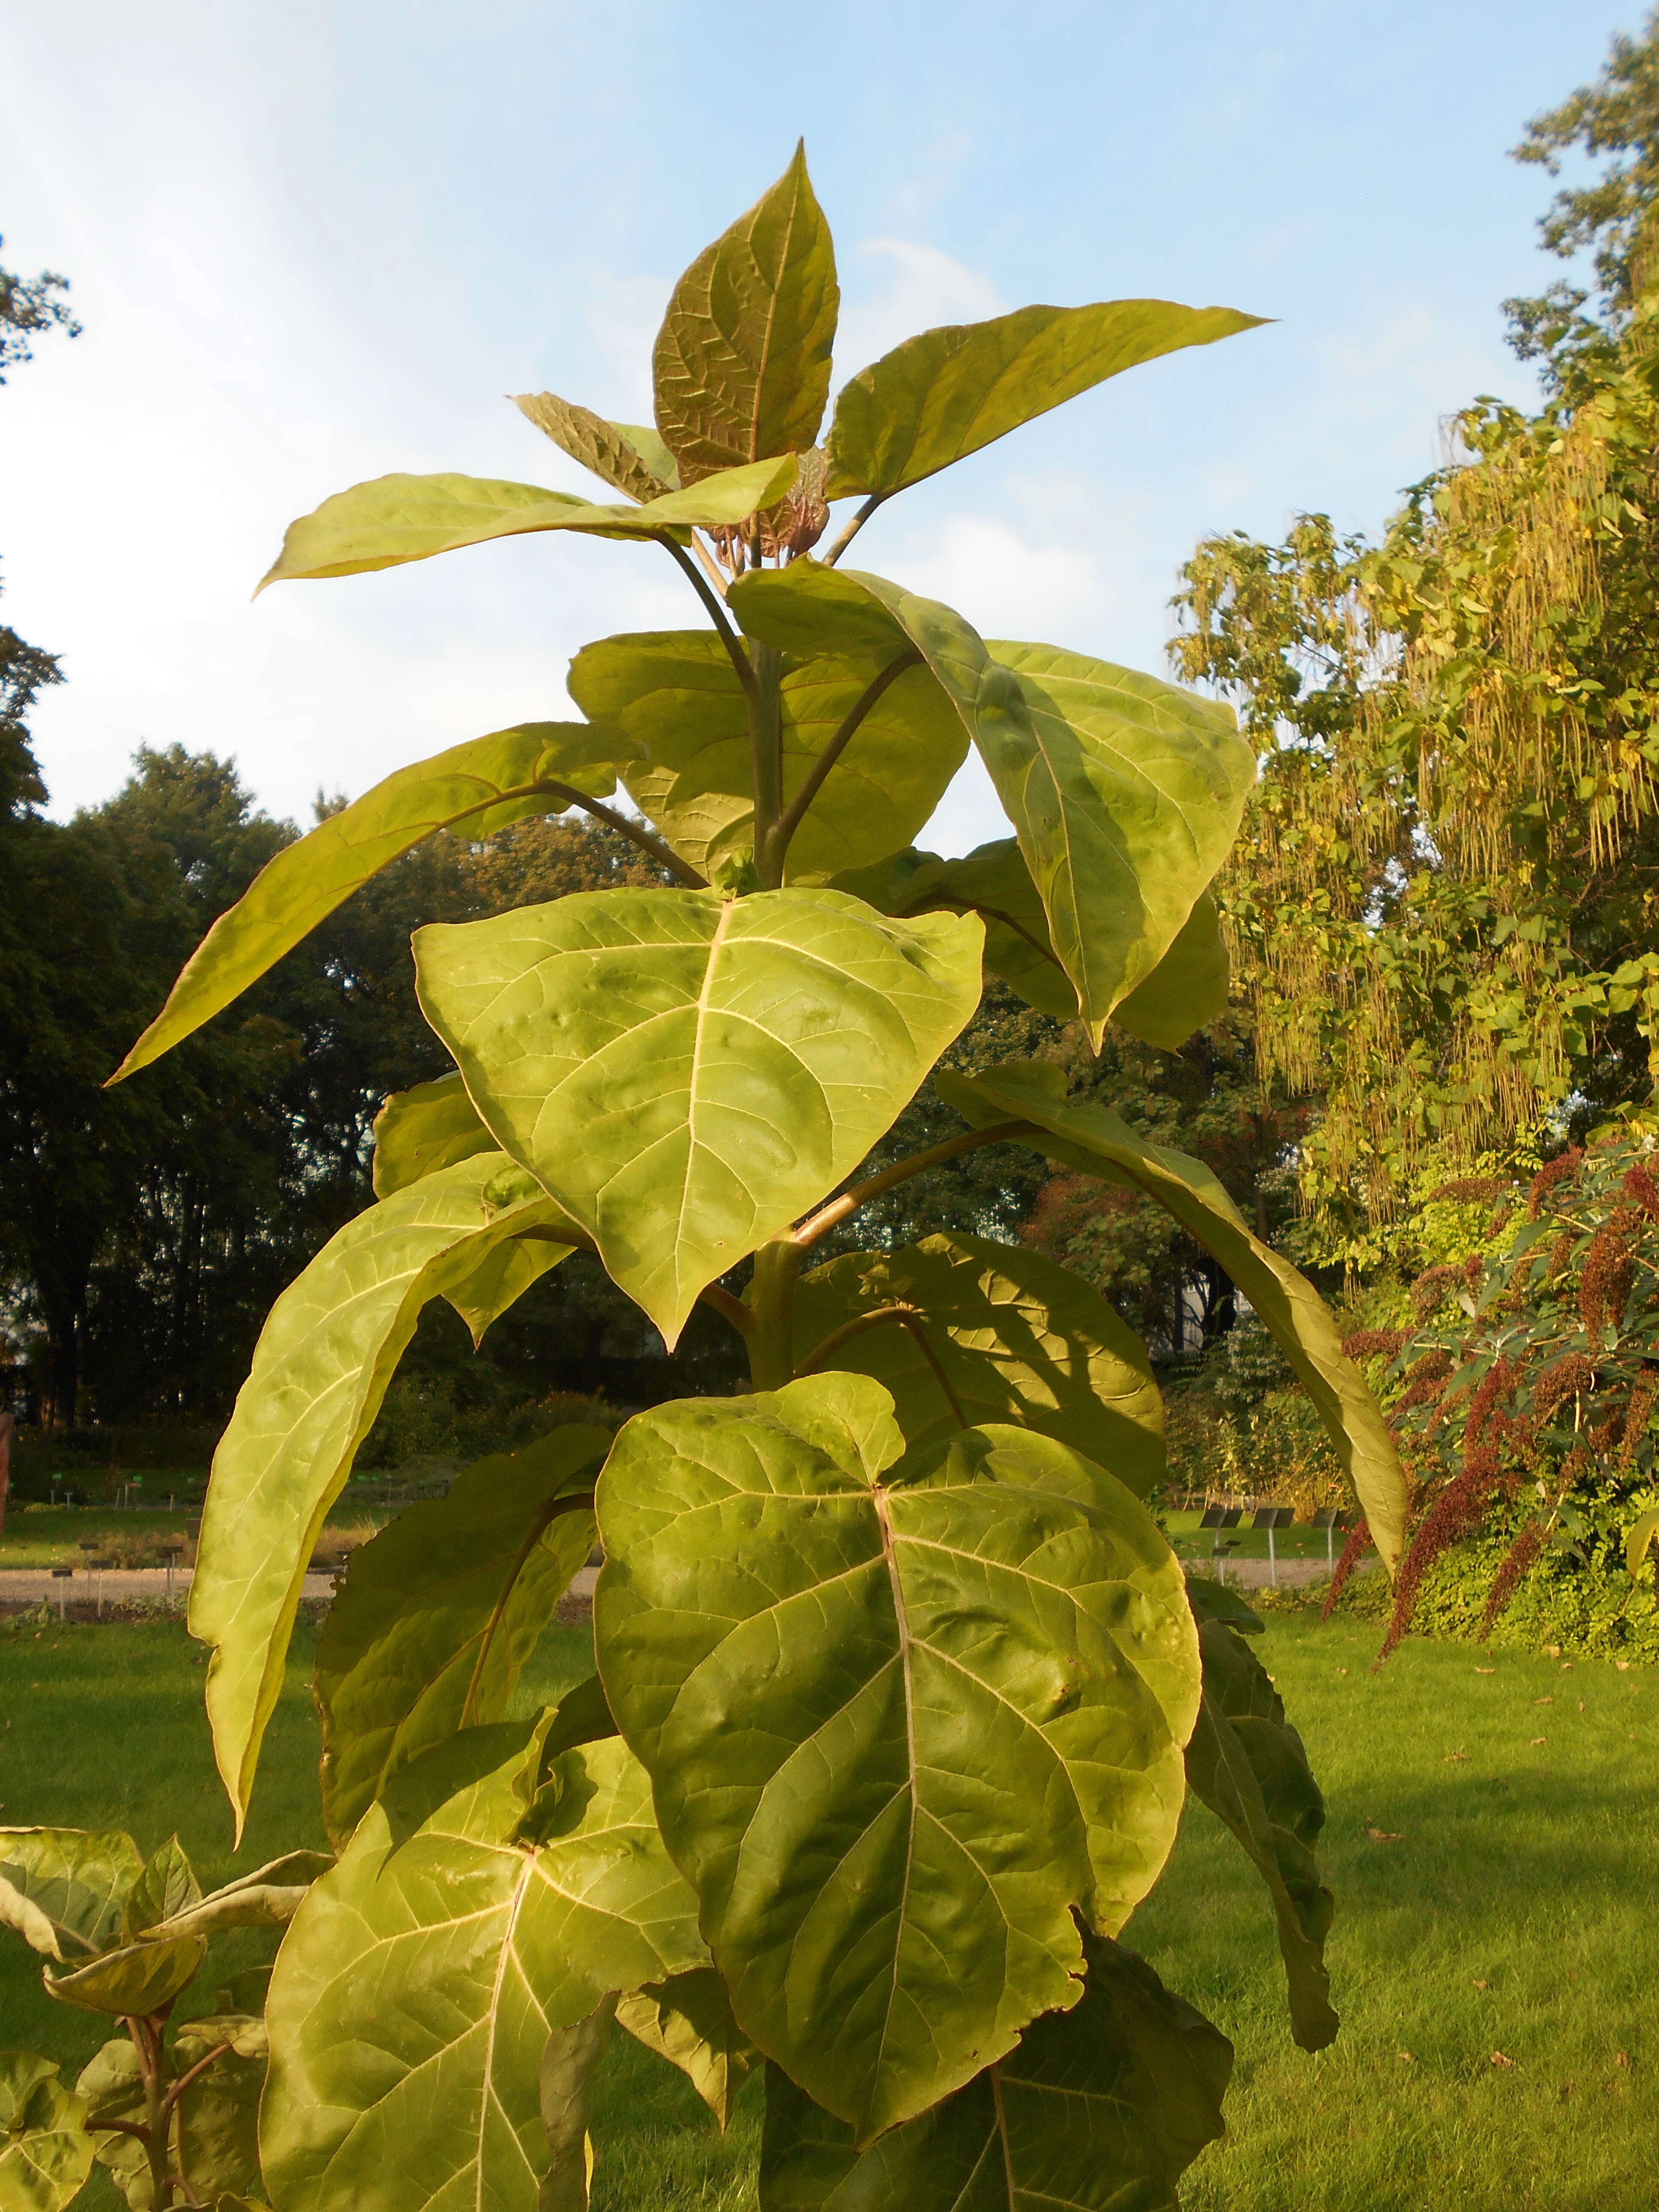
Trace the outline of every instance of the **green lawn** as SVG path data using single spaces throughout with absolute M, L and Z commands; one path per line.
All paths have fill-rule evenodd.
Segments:
M 1305 1738 L 1331 1805 L 1326 1857 L 1340 1910 L 1330 1949 L 1343 2035 L 1317 2058 L 1297 2051 L 1286 2033 L 1267 1907 L 1242 1859 L 1208 1814 L 1193 1808 L 1158 1896 L 1134 1917 L 1127 1938 L 1232 2036 L 1239 2051 L 1228 2142 L 1207 2152 L 1188 2179 L 1189 2212 L 1646 2212 L 1659 2162 L 1654 1990 L 1659 1972 L 1659 1674 L 1413 1641 L 1374 1676 L 1375 1627 L 1288 1617 L 1272 1622 L 1263 1650 Z M 0 1820 L 130 1825 L 147 1847 L 175 1826 L 209 1882 L 319 1835 L 314 1779 L 317 1735 L 306 1682 L 311 1638 L 302 1631 L 261 1772 L 245 1849 L 231 1860 L 228 1820 L 208 1753 L 195 1650 L 175 1623 L 0 1632 Z M 598 2212 L 733 2212 L 749 2206 L 758 2123 L 754 2084 L 724 2142 L 678 2075 L 619 2036 L 596 2107 Z M 97 2021 L 50 2002 L 21 1942 L 0 1937 L 3 2040 L 79 2062 L 100 2039 Z M 544 1643 L 523 1695 L 539 1703 L 588 1670 L 583 1633 L 555 1630 Z M 247 1963 L 263 1939 L 246 1934 L 223 1946 L 223 1966 Z
M 82 1565 L 87 1543 L 124 1545 L 137 1539 L 185 1535 L 188 1523 L 200 1521 L 200 1501 L 187 1508 L 183 1502 L 171 1513 L 164 1505 L 118 1510 L 99 1506 L 11 1506 L 0 1540 L 0 1571 L 41 1569 L 54 1565 Z M 385 1511 L 368 1508 L 348 1492 L 330 1511 L 326 1525 L 331 1528 L 379 1525 L 388 1516 Z

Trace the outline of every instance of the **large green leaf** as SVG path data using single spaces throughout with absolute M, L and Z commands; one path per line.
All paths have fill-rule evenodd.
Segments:
M 471 1096 L 493 1133 L 593 1237 L 611 1277 L 646 1310 L 672 1348 L 701 1291 L 836 1186 L 892 1124 L 942 1050 L 968 1021 L 979 996 L 981 927 L 972 917 L 929 916 L 910 923 L 885 921 L 844 893 L 790 890 L 726 901 L 712 892 L 634 890 L 579 894 L 473 924 L 427 927 L 414 938 L 421 1006 L 459 1066 Z
M 758 2056 L 736 2022 L 723 1980 L 714 1968 L 703 1966 L 623 1995 L 617 2004 L 617 2023 L 684 2072 L 725 2130 L 738 2094 Z
M 1071 1445 L 1100 1464 L 1140 1497 L 1161 1480 L 1164 1470 L 1162 1401 L 1141 1343 L 1104 1299 L 1081 1279 L 1039 1254 L 949 1231 L 891 1253 L 848 1253 L 805 1275 L 796 1287 L 794 1316 L 797 1363 L 860 1316 L 903 1310 L 842 1342 L 823 1364 L 872 1376 L 893 1395 L 896 1418 L 909 1447 L 946 1439 L 962 1427 L 991 1421 L 1026 1426 Z
M 392 1778 L 416 1756 L 462 1729 L 502 1718 L 525 1662 L 593 1541 L 592 1484 L 612 1438 L 606 1430 L 571 1425 L 515 1454 L 497 1454 L 465 1470 L 442 1498 L 415 1504 L 354 1554 L 319 1639 L 314 1688 L 323 1726 L 322 1795 L 325 1825 L 337 1850 Z
M 1253 754 L 1237 733 L 1231 709 L 1155 680 L 1051 647 L 987 644 L 957 613 L 872 575 L 837 569 L 808 559 L 738 580 L 728 596 L 747 633 L 793 654 L 917 650 L 981 754 L 1013 827 L 1046 915 L 1048 946 L 1073 986 L 1093 1044 L 1115 1007 L 1162 960 L 1231 844 L 1255 771 Z
M 1107 1017 L 1159 965 L 1232 843 L 1256 772 L 1253 750 L 1238 734 L 1231 708 L 1158 679 L 1051 647 L 992 641 L 988 650 L 1018 680 L 1027 713 L 1023 725 L 983 717 L 975 740 L 1020 842 L 1048 917 L 1053 948 L 1076 988 L 1096 1048 Z
M 830 884 L 864 898 L 882 912 L 899 915 L 939 910 L 978 912 L 986 925 L 985 966 L 1032 1006 L 1066 1021 L 1079 1018 L 1078 994 L 1053 950 L 1048 918 L 1017 839 L 1007 838 L 984 844 L 963 858 L 947 860 L 911 848 L 862 868 L 838 872 Z M 1113 1020 L 1144 1041 L 1172 1050 L 1226 1010 L 1229 994 L 1229 965 L 1213 898 L 1205 892 L 1156 968 L 1113 1012 Z
M 0 1826 L 0 1924 L 22 1936 L 35 1951 L 55 1961 L 78 1960 L 118 1941 L 125 1902 L 143 1870 L 144 1862 L 131 1838 L 124 1832 L 31 1826 Z
M 712 799 L 720 806 L 722 843 L 754 842 L 750 727 L 743 691 L 722 641 L 708 629 L 623 635 L 587 646 L 572 661 L 570 694 L 595 726 L 614 735 L 618 757 L 637 755 L 651 769 L 670 775 L 647 808 L 678 846 L 675 825 Z M 790 844 L 788 875 L 823 875 L 878 859 L 915 835 L 933 815 L 966 754 L 966 737 L 958 719 L 924 667 L 908 668 L 880 695 L 836 761 Z M 856 651 L 786 662 L 779 699 L 783 801 L 790 802 L 873 678 L 903 647 L 878 656 Z M 647 801 L 626 770 L 630 790 L 643 806 Z
M 586 409 L 549 392 L 516 395 L 514 401 L 526 418 L 544 432 L 560 448 L 615 489 L 641 503 L 660 496 L 677 485 L 659 478 L 646 464 L 623 430 Z
M 278 580 L 320 579 L 374 571 L 512 535 L 568 530 L 614 538 L 644 538 L 703 527 L 728 526 L 781 498 L 793 483 L 799 465 L 792 453 L 723 471 L 686 489 L 672 491 L 639 506 L 600 505 L 534 486 L 452 474 L 389 476 L 350 487 L 289 526 L 281 552 L 255 592 Z
M 1234 2060 L 1231 2043 L 1192 2007 L 1165 1988 L 1143 1960 L 1109 1940 L 1088 1936 L 1085 1992 L 1072 2011 L 1049 2014 L 1028 2028 L 1015 2051 L 935 2108 L 890 2132 L 859 2156 L 850 2130 L 824 2116 L 776 2066 L 769 2067 L 759 2199 L 762 2212 L 1177 2212 L 1176 2181 L 1200 2149 L 1224 2134 L 1222 2105 Z
M 693 262 L 675 286 L 653 351 L 656 423 L 687 485 L 770 453 L 800 453 L 813 445 L 827 399 L 839 296 L 830 233 L 808 178 L 800 145 L 779 182 Z
M 1197 309 L 1157 300 L 1126 300 L 1068 308 L 1036 305 L 976 324 L 936 328 L 911 337 L 854 376 L 839 395 L 827 447 L 830 466 L 827 496 L 896 492 L 927 477 L 1124 369 L 1182 348 L 1208 343 L 1258 325 L 1263 319 L 1219 307 Z
M 8 2212 L 63 2212 L 85 2182 L 93 2161 L 94 2141 L 84 2130 L 85 2105 L 61 2084 L 56 2063 L 22 2051 L 0 2050 L 0 2204 Z
M 600 1671 L 619 1725 L 651 1772 L 665 1839 L 698 1893 L 702 1927 L 745 2033 L 864 2140 L 927 2107 L 1008 2050 L 1033 2016 L 1077 2001 L 1083 1954 L 1073 1910 L 1112 1933 L 1157 1877 L 1173 1839 L 1183 1793 L 1180 1757 L 1200 1695 L 1196 1641 L 1178 1565 L 1147 1512 L 1121 1485 L 1062 1444 L 1021 1430 L 986 1426 L 905 1460 L 889 1393 L 865 1376 L 836 1373 L 733 1401 L 684 1401 L 637 1415 L 620 1434 L 598 1491 L 605 1555 L 594 1603 Z
M 1009 1063 L 969 1077 L 945 1071 L 935 1078 L 939 1094 L 977 1127 L 1021 1118 L 1034 1127 L 1021 1140 L 1055 1160 L 1157 1199 L 1224 1268 L 1274 1338 L 1310 1394 L 1357 1492 L 1378 1550 L 1391 1573 L 1401 1554 L 1407 1510 L 1404 1477 L 1392 1435 L 1359 1370 L 1342 1355 L 1336 1324 L 1314 1286 L 1292 1266 L 1249 1231 L 1222 1185 L 1201 1162 L 1140 1139 L 1116 1115 L 1099 1106 L 1067 1104 L 1063 1073 L 1044 1062 Z
M 691 1894 L 671 1865 L 657 1833 L 646 1773 L 617 1738 L 562 1753 L 542 1778 L 546 1717 L 465 1731 L 404 1769 L 361 1823 L 337 1868 L 315 1887 L 293 1923 L 273 1972 L 268 2008 L 272 2056 L 260 2136 L 265 2179 L 284 2212 L 489 2204 L 499 2212 L 533 2212 L 550 2156 L 541 2116 L 539 2069 L 550 2029 L 586 2020 L 605 1995 L 705 1962 Z
M 216 1757 L 241 1831 L 264 1730 L 280 1690 L 287 1645 L 308 1562 L 328 1508 L 338 1494 L 425 1304 L 464 1283 L 498 1243 L 561 1223 L 559 1209 L 503 1155 L 489 1152 L 430 1176 L 369 1209 L 337 1234 L 276 1302 L 262 1331 L 251 1371 L 216 1452 L 190 1601 L 191 1633 L 214 1647 L 205 1691 Z
M 43 1983 L 51 1996 L 83 2009 L 124 2016 L 142 2016 L 160 2013 L 173 2001 L 193 1978 L 205 1955 L 206 1940 L 202 1936 L 187 1935 L 143 1940 L 103 1953 L 88 1962 L 55 1974 L 43 1968 Z
M 272 858 L 238 902 L 218 917 L 181 971 L 161 1009 L 111 1079 L 117 1082 L 161 1056 L 228 1005 L 381 868 L 441 829 L 465 825 L 468 835 L 483 840 L 523 816 L 557 811 L 565 802 L 547 793 L 550 781 L 599 798 L 613 790 L 617 777 L 602 735 L 580 724 L 525 724 L 468 742 L 395 773 Z
M 385 1200 L 441 1170 L 496 1147 L 468 1097 L 458 1072 L 387 1097 L 374 1122 L 373 1188 L 377 1199 Z
M 1166 1050 L 1177 1050 L 1194 1031 L 1218 1019 L 1227 1010 L 1230 986 L 1229 962 L 1213 896 L 1205 891 L 1158 963 L 1135 989 L 1116 1005 L 1112 1019 L 1143 1041 Z
M 195 2020 L 181 2026 L 168 2054 L 175 2078 L 209 2056 L 216 2045 L 206 2038 L 224 2028 L 249 2049 L 223 2052 L 181 2095 L 170 2138 L 175 2156 L 201 2200 L 211 2205 L 228 2193 L 239 2196 L 260 2187 L 257 2140 L 258 2100 L 265 2071 L 263 2042 L 246 2033 L 246 2023 Z M 92 2119 L 143 2124 L 147 2117 L 144 2086 L 133 2044 L 125 2034 L 106 2043 L 83 2069 L 76 2086 Z M 94 2136 L 95 2157 L 107 2169 L 134 2212 L 150 2212 L 154 2201 L 151 2173 L 143 2145 L 131 2134 L 100 2130 Z
M 1210 1617 L 1202 1582 L 1188 1586 L 1199 1626 L 1204 1690 L 1200 1717 L 1186 1751 L 1187 1778 L 1194 1794 L 1231 1829 L 1262 1877 L 1272 1900 L 1286 1978 L 1294 2038 L 1304 2050 L 1322 2049 L 1335 2038 L 1340 2022 L 1330 2004 L 1323 1948 L 1334 1914 L 1334 1898 L 1321 1881 L 1313 1852 L 1326 1813 L 1299 1735 L 1289 1723 L 1273 1682 L 1227 1617 Z

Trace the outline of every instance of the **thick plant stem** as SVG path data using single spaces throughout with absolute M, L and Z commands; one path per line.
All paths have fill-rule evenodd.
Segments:
M 755 1255 L 754 1272 L 747 1298 L 753 1322 L 746 1340 L 752 1389 L 761 1392 L 778 1389 L 793 1377 L 793 1296 L 801 1250 L 791 1238 L 781 1238 L 762 1247 Z
M 781 653 L 775 647 L 757 643 L 751 647 L 757 689 L 750 702 L 756 864 L 763 889 L 780 889 L 782 879 L 782 856 L 774 835 L 782 811 L 781 715 Z
M 173 2106 L 167 2096 L 161 2025 L 158 2018 L 129 2017 L 126 2023 L 137 2057 L 144 2096 L 145 2120 L 142 2138 L 150 2171 L 152 2212 L 167 2212 L 173 2202 L 173 2185 L 168 2153 Z

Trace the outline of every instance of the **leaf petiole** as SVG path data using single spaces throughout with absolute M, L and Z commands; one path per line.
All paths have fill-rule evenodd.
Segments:
M 803 1250 L 871 1200 L 927 1169 L 942 1164 L 989 1143 L 1018 1139 L 1034 1133 L 1034 1126 L 1022 1118 L 968 1132 L 899 1163 L 833 1199 L 794 1229 L 792 1241 Z

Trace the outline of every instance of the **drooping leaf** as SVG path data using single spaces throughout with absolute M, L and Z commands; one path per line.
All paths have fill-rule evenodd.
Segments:
M 202 1893 L 193 1870 L 175 1834 L 153 1853 L 127 1897 L 123 1910 L 121 1929 L 123 1942 L 129 1942 L 199 1902 Z
M 411 2208 L 483 2203 L 505 2212 L 534 2212 L 550 2154 L 542 2120 L 540 2069 L 550 2029 L 586 2020 L 605 1996 L 703 1961 L 692 1898 L 661 1847 L 645 1773 L 617 1737 L 562 1753 L 542 1778 L 547 1714 L 539 1723 L 508 1723 L 465 1731 L 407 1766 L 361 1822 L 338 1866 L 310 1893 L 278 1954 L 268 2006 L 273 2056 L 261 2127 L 265 2179 L 284 2212 L 329 2212 L 380 2200 L 389 2166 L 396 2166 L 400 2203 Z
M 144 1862 L 131 1838 L 122 1832 L 88 1832 L 68 1828 L 0 1826 L 0 1923 L 23 1936 L 34 1950 L 54 1961 L 78 1960 L 118 1941 L 124 1903 L 143 1872 Z
M 234 1879 L 169 1917 L 154 1933 L 169 1936 L 183 1934 L 213 1935 L 232 1928 L 286 1926 L 313 1882 L 330 1869 L 333 1863 L 330 1855 L 309 1850 L 296 1850 Z
M 1088 1936 L 1085 1991 L 1072 2011 L 1048 2014 L 1028 2028 L 1016 2050 L 935 2108 L 892 2131 L 859 2156 L 848 2130 L 821 2113 L 778 2067 L 769 2066 L 759 2200 L 762 2212 L 1177 2212 L 1176 2182 L 1201 2148 L 1224 2133 L 1222 2107 L 1234 2057 L 1231 2042 L 1191 2006 L 1166 1989 L 1143 1960 L 1109 1940 Z
M 839 396 L 827 445 L 830 464 L 829 497 L 897 491 L 936 472 L 1116 374 L 1183 347 L 1205 344 L 1260 325 L 1263 319 L 1219 307 L 1197 309 L 1156 300 L 1128 300 L 1067 308 L 1036 305 L 975 324 L 935 328 L 908 339 L 852 378 Z
M 270 860 L 238 902 L 217 918 L 177 978 L 162 1010 L 142 1035 L 111 1080 L 116 1083 L 162 1055 L 232 1002 L 380 869 L 441 829 L 465 824 L 469 835 L 483 840 L 521 817 L 559 811 L 564 802 L 545 791 L 550 781 L 599 798 L 614 789 L 617 773 L 600 734 L 578 723 L 526 724 L 469 742 L 394 773 Z
M 676 826 L 692 809 L 717 801 L 726 842 L 754 843 L 750 742 L 744 693 L 724 646 L 711 631 L 694 630 L 623 635 L 587 646 L 574 659 L 568 680 L 571 695 L 595 726 L 612 733 L 619 755 L 636 755 L 653 770 L 669 776 L 647 809 L 678 846 Z M 861 866 L 907 842 L 931 818 L 966 753 L 966 737 L 958 719 L 923 667 L 902 673 L 878 699 L 839 756 L 792 841 L 787 859 L 791 879 Z M 881 668 L 897 656 L 853 653 L 787 662 L 779 688 L 783 797 L 787 805 Z M 624 773 L 631 792 L 646 806 L 630 770 Z
M 908 1447 L 946 1439 L 962 1427 L 994 1421 L 1025 1426 L 1067 1443 L 1103 1466 L 1139 1497 L 1147 1494 L 1164 1473 L 1162 1401 L 1142 1345 L 1108 1303 L 1072 1272 L 1034 1252 L 949 1231 L 889 1254 L 850 1252 L 810 1273 L 796 1286 L 794 1318 L 797 1364 L 850 1321 L 896 1306 L 905 1310 L 843 1341 L 823 1364 L 869 1375 L 889 1390 Z
M 385 1200 L 430 1175 L 482 1152 L 498 1149 L 471 1103 L 458 1073 L 388 1096 L 374 1122 L 373 1187 L 376 1199 Z
M 1144 1041 L 1165 1050 L 1177 1050 L 1196 1030 L 1221 1018 L 1229 1002 L 1230 969 L 1214 898 L 1205 891 L 1157 966 L 1114 1010 L 1113 1020 Z
M 643 502 L 660 496 L 676 486 L 656 477 L 622 429 L 582 406 L 564 400 L 550 392 L 515 395 L 514 404 L 562 451 L 627 497 Z
M 490 1248 L 446 1297 L 469 1329 L 476 1350 L 495 1320 L 512 1307 L 536 1282 L 569 1255 L 574 1243 L 550 1231 L 530 1234 Z M 568 1237 L 573 1225 L 567 1219 L 560 1224 Z
M 1247 1297 L 1308 1390 L 1358 1497 L 1379 1553 L 1391 1573 L 1401 1554 L 1407 1509 L 1404 1478 L 1393 1438 L 1359 1370 L 1343 1356 L 1334 1321 L 1314 1287 L 1296 1268 L 1249 1231 L 1219 1182 L 1200 1161 L 1139 1139 L 1118 1116 L 1098 1106 L 1067 1104 L 1062 1072 L 1042 1062 L 1009 1063 L 969 1078 L 946 1070 L 935 1078 L 939 1094 L 977 1127 L 1019 1117 L 1033 1125 L 1032 1133 L 1019 1139 L 1054 1159 L 1157 1199 L 1224 1268 Z
M 562 1426 L 517 1454 L 495 1454 L 465 1471 L 442 1498 L 416 1503 L 353 1555 L 319 1638 L 314 1687 L 323 1729 L 322 1793 L 325 1825 L 337 1850 L 393 1776 L 422 1752 L 461 1730 L 502 1718 L 525 1662 L 593 1541 L 592 1483 L 612 1438 L 603 1428 Z
M 957 613 L 878 578 L 805 560 L 737 580 L 729 605 L 748 634 L 792 654 L 917 650 L 979 751 L 1012 822 L 1046 915 L 1048 945 L 1073 986 L 1096 1047 L 1107 1018 L 1164 957 L 1230 846 L 1255 769 L 1253 755 L 1237 733 L 1230 709 L 1152 679 L 1050 647 L 987 644 Z
M 199 2197 L 209 2205 L 228 2194 L 240 2197 L 260 2187 L 257 2137 L 258 2099 L 266 2071 L 263 2047 L 249 2057 L 230 2051 L 219 2057 L 182 2094 L 173 2129 L 172 2145 Z M 144 2086 L 132 2042 L 124 2034 L 105 2044 L 83 2070 L 76 2086 L 92 2121 L 122 2120 L 143 2124 L 147 2118 Z M 109 2172 L 133 2212 L 151 2212 L 155 2198 L 146 2150 L 137 2139 L 125 2133 L 99 2130 L 94 2134 L 94 2156 Z M 191 2021 L 181 2026 L 169 2057 L 176 2075 L 208 2056 L 214 2046 L 195 2032 L 210 2023 Z
M 174 2000 L 195 1975 L 206 1953 L 205 1938 L 189 1934 L 139 1941 L 105 1952 L 83 1965 L 73 1965 L 57 1973 L 45 1967 L 41 1977 L 47 1992 L 55 1998 L 83 2009 L 118 2015 L 143 2016 L 160 2012 Z
M 670 890 L 585 893 L 472 924 L 427 927 L 414 938 L 420 1000 L 492 1132 L 593 1237 L 609 1274 L 647 1312 L 672 1348 L 700 1291 L 833 1188 L 898 1115 L 939 1053 L 967 1021 L 979 996 L 980 925 L 972 917 L 929 916 L 911 923 L 887 921 L 842 893 L 789 890 L 724 902 L 717 894 Z
M 838 1373 L 731 1401 L 684 1401 L 638 1414 L 620 1434 L 598 1491 L 605 1558 L 594 1601 L 599 1669 L 623 1733 L 650 1770 L 665 1842 L 698 1893 L 702 1925 L 744 2032 L 865 2140 L 939 2100 L 1007 2050 L 1036 2014 L 1077 2001 L 1082 1954 L 1073 1908 L 1110 1933 L 1154 1881 L 1172 1842 L 1182 1795 L 1181 1753 L 1199 1698 L 1196 1641 L 1177 1564 L 1145 1509 L 1109 1475 L 1061 1444 L 1020 1430 L 988 1426 L 905 1459 L 888 1392 L 863 1376 Z
M 374 1206 L 338 1233 L 276 1302 L 261 1334 L 250 1375 L 216 1452 L 190 1600 L 191 1633 L 214 1647 L 205 1691 L 217 1762 L 241 1831 L 264 1730 L 280 1689 L 287 1645 L 307 1565 L 329 1506 L 338 1494 L 425 1304 L 464 1282 L 496 1243 L 537 1228 L 557 1227 L 560 1210 L 505 1157 L 493 1152 L 460 1162 Z
M 694 261 L 675 286 L 653 351 L 653 377 L 657 428 L 678 460 L 682 482 L 690 484 L 770 453 L 802 452 L 814 444 L 827 399 L 839 299 L 831 236 L 807 174 L 803 146 L 799 146 L 785 175 Z
M 621 539 L 645 538 L 696 527 L 729 526 L 783 497 L 794 481 L 798 465 L 793 453 L 751 461 L 638 506 L 599 505 L 538 487 L 453 474 L 389 476 L 350 487 L 289 526 L 281 552 L 255 592 L 278 580 L 314 580 L 374 571 L 515 534 L 568 531 Z
M 1190 1585 L 1199 1629 L 1204 1687 L 1200 1717 L 1186 1751 L 1187 1778 L 1194 1792 L 1230 1828 L 1261 1876 L 1272 1900 L 1286 1978 L 1294 2037 L 1304 2050 L 1320 2050 L 1334 2039 L 1340 2022 L 1330 2004 L 1323 1948 L 1334 1911 L 1332 1893 L 1321 1881 L 1313 1850 L 1326 1814 L 1302 1743 L 1266 1670 L 1225 1617 L 1208 1617 L 1204 1584 Z
M 1096 1048 L 1106 1018 L 1161 963 L 1232 843 L 1255 772 L 1254 751 L 1238 734 L 1231 708 L 1161 681 L 1055 647 L 993 641 L 988 649 L 1019 682 L 1026 712 L 1024 726 L 984 717 L 976 743 L 1017 833 L 1048 917 L 1053 947 L 1076 989 Z
M 93 2160 L 93 2141 L 84 2130 L 86 2106 L 60 2082 L 56 2063 L 18 2050 L 0 2050 L 0 2204 L 9 2212 L 63 2212 L 86 2181 Z
M 724 2131 L 728 2125 L 738 2094 L 757 2061 L 757 2054 L 736 2022 L 723 1980 L 714 1968 L 704 1966 L 623 1995 L 617 2003 L 617 2024 L 676 2066 L 690 2080 Z
M 541 2060 L 539 2076 L 540 2115 L 548 2145 L 549 2166 L 540 2185 L 538 2212 L 587 2212 L 594 2155 L 586 2125 L 590 2084 L 610 2041 L 616 2002 L 610 1996 L 583 2020 L 569 2026 L 555 2026 L 550 2032 Z
M 1653 1508 L 1638 1516 L 1627 1534 L 1625 1558 L 1626 1571 L 1633 1577 L 1638 1573 L 1650 1546 L 1659 1542 L 1659 1508 Z

